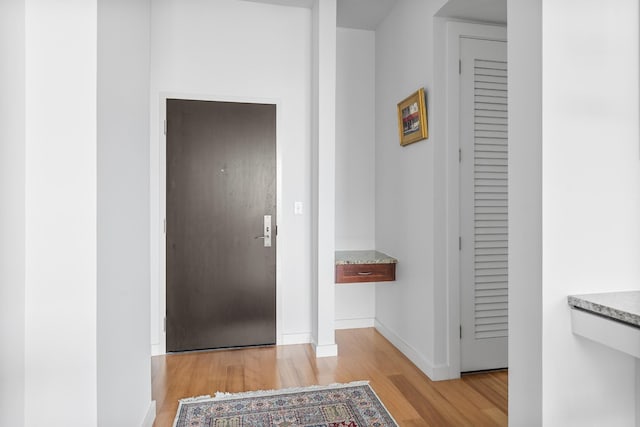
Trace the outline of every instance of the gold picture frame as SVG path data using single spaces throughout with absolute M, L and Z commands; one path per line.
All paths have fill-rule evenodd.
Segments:
M 428 131 L 427 114 L 424 88 L 421 88 L 397 104 L 398 122 L 398 126 L 400 141 L 400 145 L 403 146 L 428 138 Z

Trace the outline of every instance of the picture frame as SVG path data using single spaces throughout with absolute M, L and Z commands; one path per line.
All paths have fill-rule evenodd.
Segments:
M 400 141 L 400 145 L 403 146 L 428 138 L 428 131 L 427 114 L 424 88 L 421 88 L 397 104 L 398 124 L 398 128 Z

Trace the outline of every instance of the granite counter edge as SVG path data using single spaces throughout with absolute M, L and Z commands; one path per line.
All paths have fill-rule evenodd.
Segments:
M 570 307 L 579 309 L 609 318 L 618 321 L 629 324 L 633 326 L 640 327 L 640 316 L 620 310 L 591 301 L 589 301 L 583 298 L 575 296 L 568 296 L 568 304 Z

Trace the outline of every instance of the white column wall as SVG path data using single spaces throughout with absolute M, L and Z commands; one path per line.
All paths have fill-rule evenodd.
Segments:
M 542 169 L 542 287 L 542 388 L 543 424 L 549 426 L 615 425 L 620 426 L 635 426 L 635 366 L 633 358 L 572 334 L 566 299 L 569 294 L 637 289 L 640 283 L 640 159 L 638 95 L 638 2 L 634 0 L 597 1 L 544 0 L 542 10 L 543 118 Z
M 25 14 L 25 6 L 23 0 L 7 0 L 0 3 L 0 56 L 2 63 L 0 70 L 0 124 L 0 237 L 0 296 L 0 426 L 24 426 L 25 356 L 25 204 Z
M 97 135 L 98 148 L 97 215 L 97 258 L 97 370 L 98 426 L 140 426 L 148 413 L 152 420 L 156 409 L 151 403 L 149 327 L 150 312 L 149 287 L 149 33 L 150 5 L 148 0 L 100 0 L 98 4 Z
M 312 203 L 312 284 L 315 303 L 312 309 L 312 337 L 317 357 L 334 356 L 338 353 L 335 341 L 335 286 L 334 282 L 335 254 L 335 150 L 336 60 L 336 0 L 314 0 L 312 11 L 312 130 L 311 134 L 312 146 L 312 183 L 311 187 Z
M 542 0 L 509 0 L 508 7 L 509 115 L 509 331 L 509 419 L 511 424 L 517 426 L 538 426 L 542 423 L 542 162 Z
M 640 256 L 640 153 L 638 132 L 638 5 L 636 1 L 622 0 L 607 3 L 593 0 L 582 2 L 567 1 L 509 0 L 510 109 L 510 260 L 510 423 L 518 425 L 570 426 L 589 425 L 635 426 L 635 364 L 631 357 L 572 334 L 566 298 L 569 294 L 637 289 L 640 273 L 637 260 Z
M 97 424 L 96 283 L 96 109 L 97 1 L 67 0 L 61 3 L 44 0 L 26 0 L 26 217 L 25 354 L 25 426 L 57 425 L 90 426 Z

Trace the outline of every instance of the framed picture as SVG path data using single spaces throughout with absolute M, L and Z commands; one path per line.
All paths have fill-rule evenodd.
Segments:
M 400 145 L 404 146 L 424 139 L 428 138 L 428 131 L 427 116 L 424 89 L 422 88 L 397 104 L 398 114 L 398 125 L 400 141 Z

